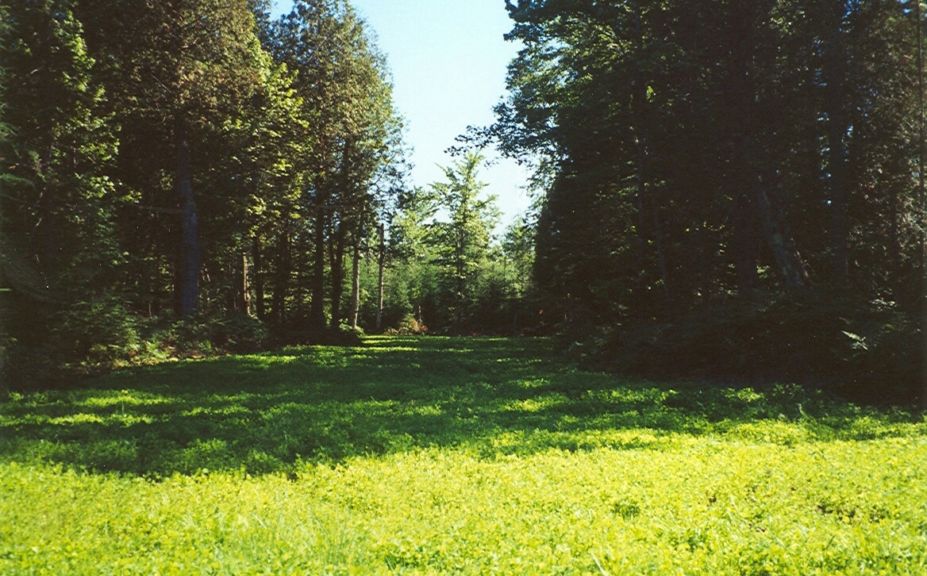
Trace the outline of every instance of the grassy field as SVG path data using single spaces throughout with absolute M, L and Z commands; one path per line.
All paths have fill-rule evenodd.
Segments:
M 357 348 L 295 348 L 269 354 L 177 363 L 120 372 L 70 390 L 17 395 L 0 405 L 0 574 L 340 574 L 395 573 L 808 575 L 813 574 L 927 574 L 927 422 L 913 414 L 856 408 L 782 385 L 760 390 L 631 381 L 580 370 L 558 359 L 551 343 L 543 340 L 370 338 Z

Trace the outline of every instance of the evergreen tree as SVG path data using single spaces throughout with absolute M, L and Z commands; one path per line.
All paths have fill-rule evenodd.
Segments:
M 466 318 L 467 310 L 475 301 L 473 286 L 478 283 L 478 276 L 488 259 L 492 232 L 499 216 L 494 197 L 481 195 L 487 184 L 479 180 L 479 169 L 484 160 L 480 153 L 469 153 L 444 170 L 445 180 L 432 184 L 431 191 L 440 207 L 447 212 L 448 220 L 436 222 L 433 238 L 436 246 L 438 262 L 443 270 L 443 278 L 449 298 L 448 308 L 455 323 L 460 326 Z
M 115 232 L 114 211 L 124 199 L 118 195 L 108 174 L 118 147 L 112 128 L 112 119 L 105 112 L 105 93 L 93 75 L 95 63 L 88 53 L 80 22 L 75 18 L 71 1 L 44 0 L 8 6 L 9 19 L 0 48 L 0 66 L 9 74 L 3 89 L 4 114 L 10 128 L 2 150 L 4 189 L 0 199 L 4 221 L 3 273 L 12 290 L 8 328 L 18 340 L 19 350 L 63 361 L 79 360 L 88 355 L 106 356 L 108 345 L 118 345 L 129 336 L 117 289 L 123 259 Z M 23 369 L 30 363 L 25 358 L 18 368 Z
M 168 212 L 176 205 L 178 221 L 165 224 L 178 235 L 165 248 L 176 255 L 174 270 L 175 305 L 181 316 L 192 316 L 200 303 L 199 287 L 202 259 L 201 221 L 205 219 L 193 185 L 209 170 L 208 142 L 217 136 L 227 118 L 238 116 L 244 103 L 251 99 L 260 82 L 260 48 L 253 15 L 245 0 L 172 0 L 167 2 L 130 4 L 86 1 L 81 7 L 82 21 L 93 23 L 90 47 L 105 57 L 104 81 L 113 95 L 115 112 L 122 126 L 123 153 L 120 164 L 130 167 L 125 182 L 140 191 L 143 205 L 156 208 L 156 217 Z M 166 190 L 157 174 L 170 177 L 172 190 Z M 146 151 L 156 144 L 160 153 L 153 159 Z M 172 159 L 161 163 L 158 158 Z

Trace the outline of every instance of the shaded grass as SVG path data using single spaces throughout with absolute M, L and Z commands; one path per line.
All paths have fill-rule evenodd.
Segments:
M 125 371 L 82 384 L 80 388 L 16 396 L 0 406 L 0 460 L 61 463 L 78 469 L 119 472 L 154 477 L 205 470 L 243 470 L 251 474 L 292 470 L 299 462 L 340 462 L 355 456 L 386 454 L 427 447 L 451 447 L 486 457 L 502 454 L 528 454 L 553 448 L 569 450 L 658 447 L 705 435 L 784 444 L 835 439 L 854 440 L 927 433 L 927 427 L 911 414 L 860 408 L 786 385 L 756 389 L 620 380 L 611 375 L 580 371 L 559 360 L 550 340 L 413 338 L 371 338 L 357 348 L 290 348 L 274 353 L 178 363 Z
M 580 370 L 564 362 L 548 340 L 371 338 L 355 348 L 291 348 L 267 354 L 178 363 L 124 371 L 73 388 L 15 396 L 0 407 L 0 574 L 437 574 L 703 574 L 708 575 L 927 574 L 927 423 L 915 414 L 861 408 L 787 385 L 759 388 L 637 381 Z

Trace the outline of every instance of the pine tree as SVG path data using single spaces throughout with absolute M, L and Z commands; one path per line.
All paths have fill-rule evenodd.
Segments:
M 95 61 L 88 54 L 81 25 L 74 15 L 71 1 L 46 0 L 17 4 L 9 8 L 9 27 L 5 32 L 0 53 L 0 65 L 8 74 L 2 97 L 10 130 L 1 155 L 5 172 L 14 177 L 6 180 L 1 201 L 5 224 L 3 269 L 12 290 L 10 328 L 22 351 L 46 356 L 45 360 L 77 361 L 90 354 L 106 356 L 106 346 L 119 344 L 132 335 L 126 323 L 118 292 L 123 257 L 115 235 L 114 212 L 122 201 L 108 175 L 118 146 L 111 128 L 111 119 L 105 112 L 105 92 L 94 76 Z

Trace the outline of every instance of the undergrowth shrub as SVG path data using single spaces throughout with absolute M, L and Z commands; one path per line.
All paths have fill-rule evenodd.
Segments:
M 265 347 L 269 341 L 269 331 L 261 320 L 242 314 L 211 316 L 205 315 L 178 321 L 156 322 L 151 326 L 148 336 L 151 351 L 159 350 L 182 356 L 209 355 L 223 352 L 246 353 L 259 351 Z
M 359 329 L 356 330 L 347 325 L 342 324 L 337 328 L 331 328 L 326 318 L 326 326 L 323 330 L 314 329 L 308 317 L 295 317 L 282 324 L 273 327 L 271 339 L 275 345 L 322 345 L 345 346 L 355 346 L 360 344 L 363 331 Z
M 6 384 L 18 388 L 32 388 L 65 378 L 74 373 L 94 372 L 123 364 L 138 353 L 140 342 L 137 323 L 118 298 L 109 296 L 90 300 L 79 301 L 62 308 L 49 307 L 32 310 L 30 314 L 18 314 L 12 319 L 20 324 L 14 329 L 18 337 L 7 341 L 7 360 L 0 375 Z
M 209 322 L 210 339 L 213 344 L 225 350 L 237 353 L 247 353 L 259 351 L 264 347 L 268 340 L 269 334 L 267 328 L 259 319 L 243 314 L 231 315 L 214 319 Z
M 106 298 L 98 300 L 79 302 L 58 315 L 53 325 L 51 337 L 54 345 L 72 362 L 77 362 L 88 367 L 109 366 L 137 352 L 139 338 L 135 319 L 116 298 Z
M 396 327 L 386 330 L 386 335 L 407 336 L 424 335 L 428 333 L 428 328 L 425 324 L 421 322 L 411 314 L 406 314 Z
M 244 315 L 200 316 L 183 320 L 166 317 L 146 319 L 132 316 L 116 299 L 79 302 L 65 311 L 51 314 L 41 323 L 53 326 L 49 333 L 35 334 L 19 330 L 28 337 L 20 340 L 7 339 L 3 346 L 7 357 L 1 369 L 4 384 L 17 389 L 26 389 L 38 387 L 86 374 L 97 373 L 124 366 L 156 363 L 177 358 L 201 357 L 224 353 L 250 353 L 265 349 L 270 343 L 269 331 L 261 320 Z
M 922 330 L 913 316 L 886 302 L 854 302 L 843 299 L 828 299 L 821 295 L 786 298 L 766 303 L 738 302 L 694 311 L 674 322 L 629 324 L 577 343 L 573 350 L 587 358 L 622 370 L 656 377 L 731 378 L 766 381 L 785 380 L 820 386 L 856 400 L 879 403 L 909 403 L 916 397 L 923 368 Z

